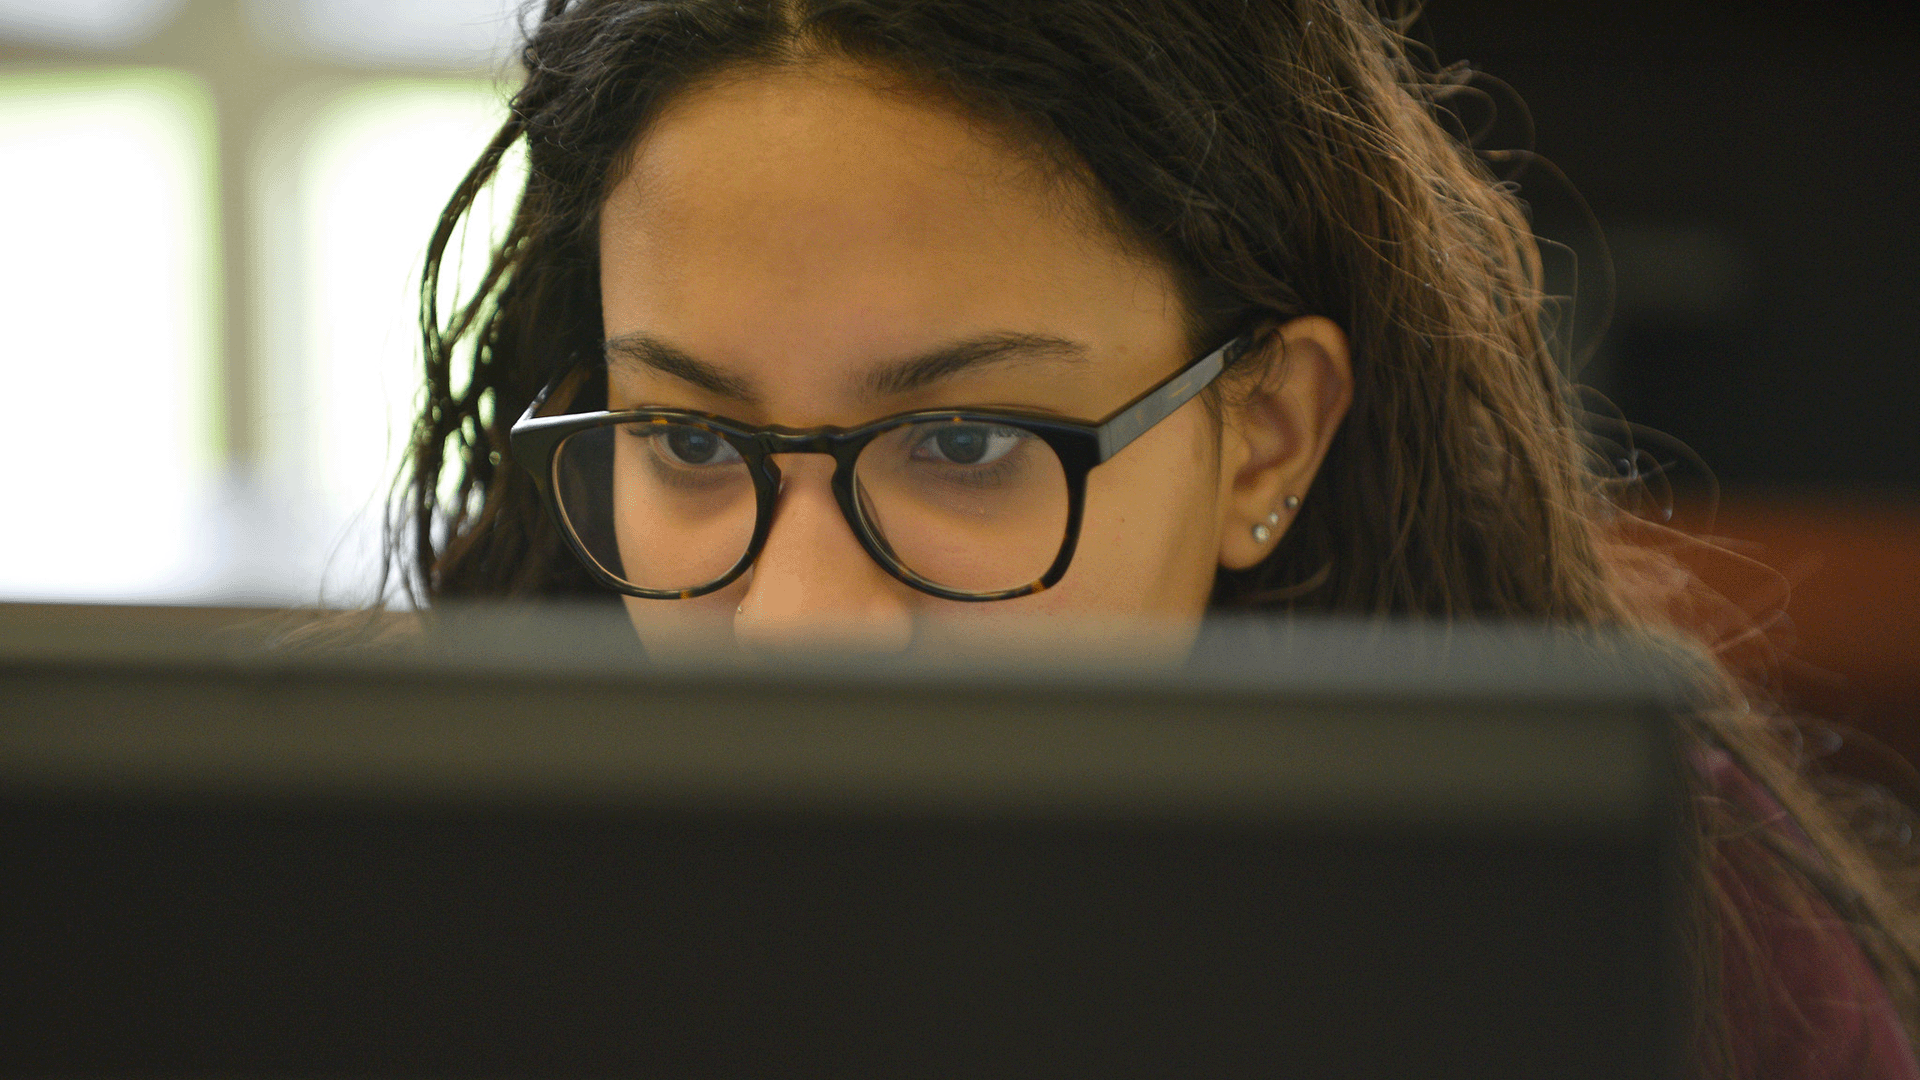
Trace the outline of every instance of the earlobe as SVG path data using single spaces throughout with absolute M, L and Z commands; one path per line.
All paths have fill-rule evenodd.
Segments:
M 1265 559 L 1277 546 L 1303 502 L 1351 401 L 1353 385 L 1349 345 L 1344 330 L 1324 316 L 1306 316 L 1287 321 L 1270 332 L 1256 382 L 1238 394 L 1229 389 L 1224 411 L 1219 565 L 1227 569 L 1248 569 Z

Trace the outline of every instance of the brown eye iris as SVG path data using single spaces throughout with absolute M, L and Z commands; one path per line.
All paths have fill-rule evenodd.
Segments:
M 669 431 L 665 438 L 667 448 L 672 457 L 685 464 L 706 464 L 712 462 L 723 448 L 722 440 L 713 434 L 696 428 L 678 427 Z
M 1003 458 L 1027 437 L 1016 429 L 983 424 L 938 424 L 914 441 L 912 455 L 916 460 L 951 465 L 984 465 Z
M 935 436 L 935 442 L 940 455 L 949 461 L 959 464 L 972 464 L 978 462 L 986 453 L 988 446 L 988 434 L 985 428 L 977 426 L 956 426 L 940 430 Z

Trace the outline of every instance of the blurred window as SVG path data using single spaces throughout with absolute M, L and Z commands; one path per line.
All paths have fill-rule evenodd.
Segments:
M 18 41 L 99 49 L 123 48 L 143 42 L 174 16 L 182 0 L 0 0 L 0 38 Z
M 383 511 L 420 395 L 418 272 L 438 212 L 502 119 L 520 0 L 0 0 L 0 207 L 10 223 L 10 256 L 0 274 L 0 373 L 23 392 L 0 442 L 17 475 L 16 512 L 0 535 L 0 598 L 354 605 L 374 599 Z M 499 192 L 486 194 L 446 271 L 449 306 L 458 281 L 475 281 L 525 172 L 510 158 Z M 118 408 L 111 419 L 74 424 L 77 409 Z
M 462 176 L 500 123 L 503 111 L 498 90 L 489 83 L 392 81 L 360 85 L 329 102 L 313 119 L 298 170 L 299 266 L 283 268 L 300 274 L 300 389 L 308 399 L 306 439 L 312 479 L 341 512 L 352 514 L 378 504 L 396 470 L 421 398 L 421 349 L 417 315 L 420 271 L 434 223 Z M 451 258 L 443 278 L 449 291 L 483 274 L 492 218 L 502 227 L 519 180 L 510 176 L 480 207 L 479 220 L 464 232 L 464 255 Z M 455 301 L 451 293 L 442 299 L 443 312 Z
M 271 34 L 292 38 L 303 49 L 343 63 L 372 66 L 397 64 L 456 67 L 485 66 L 503 57 L 517 30 L 520 0 L 252 0 L 254 19 Z
M 211 98 L 197 81 L 171 70 L 96 70 L 0 74 L 0 202 L 8 221 L 9 256 L 0 262 L 0 293 L 6 305 L 0 360 L 11 406 L 0 430 L 0 449 L 13 477 L 11 525 L 0 532 L 0 595 L 161 599 L 194 592 L 216 570 L 198 536 L 220 452 L 215 355 L 218 271 Z

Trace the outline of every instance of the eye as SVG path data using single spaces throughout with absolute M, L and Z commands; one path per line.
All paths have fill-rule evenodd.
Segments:
M 731 464 L 741 460 L 738 451 L 726 441 L 714 433 L 698 428 L 683 426 L 669 426 L 664 433 L 656 434 L 652 440 L 657 453 L 671 462 L 688 466 L 715 466 Z
M 917 442 L 912 451 L 913 459 L 964 465 L 983 465 L 999 460 L 1029 437 L 1019 429 L 983 424 L 941 424 Z

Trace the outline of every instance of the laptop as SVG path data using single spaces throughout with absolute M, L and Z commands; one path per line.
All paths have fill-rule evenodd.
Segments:
M 296 649 L 221 613 L 0 605 L 0 1075 L 185 1077 L 1675 1077 L 1684 1061 L 1687 1003 L 1681 993 L 1687 816 L 1673 734 L 1695 684 L 1685 657 L 1653 640 L 1528 628 L 1240 621 L 1208 626 L 1187 663 L 923 663 L 819 657 L 782 663 L 646 662 L 616 607 L 456 611 L 383 645 Z

